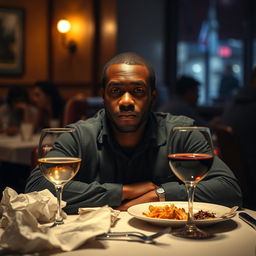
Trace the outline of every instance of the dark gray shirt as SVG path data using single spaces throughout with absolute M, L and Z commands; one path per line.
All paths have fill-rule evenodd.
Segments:
M 84 121 L 80 121 L 69 126 L 76 127 L 76 131 L 73 136 L 69 135 L 63 138 L 59 144 L 59 149 L 53 153 L 56 155 L 66 155 L 80 157 L 82 160 L 80 169 L 74 180 L 64 186 L 63 200 L 67 201 L 67 206 L 65 210 L 69 213 L 76 213 L 78 207 L 87 207 L 108 205 L 113 207 L 121 205 L 122 189 L 122 185 L 145 181 L 151 181 L 156 184 L 161 186 L 165 189 L 167 201 L 183 201 L 187 200 L 187 196 L 184 184 L 175 177 L 169 166 L 167 155 L 167 139 L 173 126 L 189 126 L 193 125 L 193 120 L 185 117 L 172 115 L 163 113 L 152 113 L 146 127 L 146 131 L 140 144 L 135 148 L 133 152 L 125 152 L 116 142 L 109 129 L 104 110 L 100 110 L 94 117 Z M 215 203 L 230 206 L 237 205 L 241 205 L 241 193 L 236 179 L 228 167 L 216 156 L 212 166 L 207 176 L 198 184 L 195 194 L 195 200 L 198 201 Z M 45 189 L 46 187 L 54 193 L 54 188 L 52 184 L 43 177 L 37 167 L 31 174 L 27 182 L 26 188 L 26 192 Z

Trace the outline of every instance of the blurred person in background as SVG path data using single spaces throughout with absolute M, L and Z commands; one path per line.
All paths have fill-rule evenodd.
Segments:
M 231 64 L 227 64 L 225 68 L 224 74 L 221 77 L 219 87 L 219 100 L 221 101 L 225 101 L 235 94 L 239 88 L 239 83 L 238 79 L 234 76 L 233 69 Z
M 24 87 L 20 86 L 14 86 L 9 89 L 7 96 L 7 102 L 0 107 L 0 131 L 5 133 L 10 136 L 18 134 L 20 128 L 21 122 L 28 122 L 33 123 L 37 113 L 36 109 L 31 105 L 29 101 L 29 97 L 27 91 Z
M 161 106 L 157 109 L 161 112 L 168 112 L 174 115 L 183 115 L 191 118 L 195 120 L 195 124 L 199 126 L 207 126 L 213 128 L 219 122 L 219 118 L 217 117 L 213 119 L 209 122 L 202 117 L 199 113 L 197 109 L 199 93 L 199 89 L 200 83 L 199 81 L 190 76 L 182 75 L 177 81 L 175 89 L 175 95 L 171 97 L 171 98 L 168 102 Z
M 167 84 L 160 82 L 157 83 L 157 89 L 158 87 L 156 98 L 156 102 L 153 107 L 154 112 L 155 111 L 158 111 L 159 107 L 160 107 L 167 103 L 170 99 L 170 94 L 169 89 Z
M 256 182 L 255 159 L 256 133 L 256 119 L 254 118 L 256 111 L 256 66 L 252 73 L 251 85 L 242 87 L 229 103 L 227 103 L 222 116 L 222 122 L 227 125 L 231 126 L 234 132 L 237 136 L 240 144 L 241 149 L 242 157 L 246 164 L 247 176 L 248 190 L 250 197 L 248 203 L 248 207 L 252 208 L 256 211 L 256 198 L 255 194 Z
M 63 113 L 64 107 L 64 101 L 59 92 L 56 86 L 52 82 L 48 81 L 37 81 L 34 86 L 31 96 L 31 100 L 32 102 L 38 110 L 38 114 L 35 121 L 35 128 L 36 132 L 40 132 L 41 128 L 56 126 L 54 127 L 61 126 L 62 122 Z

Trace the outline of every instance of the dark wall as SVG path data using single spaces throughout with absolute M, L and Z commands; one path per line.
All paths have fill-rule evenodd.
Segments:
M 118 18 L 118 26 L 117 49 L 117 53 L 128 51 L 132 51 L 137 53 L 149 61 L 155 69 L 158 82 L 163 82 L 163 74 L 164 34 L 164 8 L 165 0 L 119 0 L 117 8 Z

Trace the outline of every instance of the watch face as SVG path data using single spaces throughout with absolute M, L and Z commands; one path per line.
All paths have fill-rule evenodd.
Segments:
M 164 193 L 164 189 L 162 187 L 158 187 L 160 188 L 157 188 L 157 193 L 162 194 Z
M 163 188 L 161 187 L 160 187 L 156 189 L 156 192 L 159 198 L 159 201 L 165 201 L 165 192 Z

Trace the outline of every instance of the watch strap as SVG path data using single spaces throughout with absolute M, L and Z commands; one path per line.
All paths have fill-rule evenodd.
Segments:
M 166 201 L 165 196 L 165 192 L 163 188 L 161 187 L 160 187 L 155 190 L 155 191 L 158 196 L 160 202 Z

